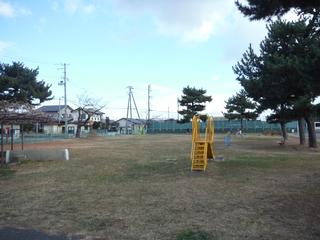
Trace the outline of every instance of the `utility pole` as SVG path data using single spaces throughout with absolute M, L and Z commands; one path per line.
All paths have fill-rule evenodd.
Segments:
M 126 128 L 125 133 L 128 134 L 128 119 L 130 109 L 129 111 L 130 108 L 131 110 L 131 88 L 133 87 L 129 86 L 128 89 L 129 87 L 128 100 L 127 110 L 126 121 Z M 132 117 L 132 111 L 131 113 L 131 119 Z
M 150 108 L 150 104 L 151 94 L 150 96 L 151 92 L 151 85 L 148 85 L 148 116 L 147 119 L 149 124 L 150 118 L 150 110 L 151 112 Z
M 135 107 L 138 118 L 140 121 L 140 117 L 136 103 L 132 92 L 133 87 L 132 86 L 128 86 L 129 91 L 128 96 L 128 104 L 127 109 L 126 126 L 126 134 L 128 134 L 128 123 L 129 111 L 130 113 L 130 119 L 132 119 L 132 103 L 131 99 L 132 99 Z
M 66 79 L 67 81 L 66 74 L 66 63 L 64 63 L 64 97 L 65 113 L 65 136 L 68 136 L 68 125 L 67 110 L 67 96 Z
M 179 98 L 177 98 L 177 119 L 179 122 L 179 105 L 180 107 L 179 102 Z
M 150 114 L 151 110 L 150 107 L 151 91 L 151 86 L 149 83 L 148 88 L 148 106 L 147 121 L 146 128 L 147 132 L 149 130 L 150 122 Z
M 59 101 L 58 110 L 58 122 L 60 126 L 61 115 L 60 117 L 60 103 L 61 97 L 59 97 Z
M 65 126 L 65 136 L 68 136 L 68 132 L 67 127 L 68 129 L 67 111 L 67 88 L 66 81 L 67 83 L 66 70 L 66 65 L 68 64 L 64 63 L 63 66 L 63 70 L 64 74 L 63 77 L 63 81 L 59 82 L 59 85 L 63 85 L 64 87 L 64 112 L 65 118 L 64 116 Z

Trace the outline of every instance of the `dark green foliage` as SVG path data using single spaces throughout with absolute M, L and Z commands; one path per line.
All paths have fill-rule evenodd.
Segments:
M 208 115 L 199 115 L 199 117 L 202 122 L 206 122 L 208 117 Z
M 46 85 L 44 81 L 37 81 L 38 69 L 31 69 L 24 66 L 23 63 L 17 62 L 13 62 L 12 65 L 6 64 L 0 64 L 0 100 L 14 101 L 19 102 L 23 102 L 32 104 L 36 100 L 40 103 L 53 98 L 49 97 L 53 94 L 49 89 L 51 85 Z
M 32 131 L 34 127 L 34 125 L 32 124 L 23 124 L 20 126 L 23 131 L 28 132 Z
M 318 76 L 319 76 L 320 50 L 320 39 L 319 34 L 310 30 L 308 26 L 304 20 L 296 22 L 288 22 L 279 20 L 268 25 L 268 34 L 264 41 L 260 44 L 260 55 L 256 55 L 253 51 L 251 47 L 245 52 L 242 59 L 233 69 L 237 76 L 237 79 L 251 98 L 259 103 L 259 111 L 270 109 L 275 112 L 270 118 L 273 122 L 278 121 L 281 125 L 290 120 L 303 117 L 308 121 L 312 121 L 309 117 L 313 114 L 314 106 L 312 103 L 316 97 L 320 95 L 320 90 Z M 309 146 L 316 147 L 316 138 L 309 142 Z M 313 136 L 312 131 L 308 135 Z
M 179 99 L 179 104 L 186 109 L 177 112 L 182 115 L 183 115 L 183 119 L 180 122 L 182 123 L 189 122 L 192 118 L 195 115 L 204 110 L 205 110 L 205 103 L 207 102 L 211 102 L 212 100 L 211 96 L 206 96 L 206 90 L 202 89 L 195 89 L 197 88 L 187 86 L 187 87 L 183 89 L 183 96 L 182 94 L 180 101 Z
M 102 125 L 102 124 L 103 123 L 94 121 L 92 127 L 94 129 L 100 129 Z
M 257 106 L 254 102 L 249 99 L 247 93 L 243 90 L 242 90 L 234 96 L 230 97 L 226 102 L 226 106 L 225 107 L 227 111 L 227 113 L 223 113 L 225 118 L 229 119 L 227 120 L 232 120 L 236 119 L 241 121 L 241 130 L 243 130 L 243 122 L 242 124 L 243 119 L 251 120 L 255 120 L 258 116 L 257 112 L 256 111 Z
M 236 4 L 238 8 L 244 15 L 249 17 L 251 19 L 249 20 L 269 19 L 273 16 L 281 16 L 283 15 L 292 9 L 294 9 L 303 14 L 312 13 L 316 13 L 320 6 L 320 1 L 316 0 L 289 0 L 291 1 L 285 0 L 247 0 L 247 5 L 241 3 L 237 0 Z
M 309 54 L 315 55 L 312 50 L 318 39 L 311 37 L 306 39 L 304 35 L 306 28 L 305 22 L 299 22 L 295 23 L 291 22 L 278 21 L 268 26 L 269 33 L 265 40 L 260 44 L 261 52 L 260 56 L 256 55 L 250 46 L 243 56 L 242 60 L 232 69 L 237 75 L 237 79 L 253 99 L 259 102 L 262 111 L 269 108 L 274 109 L 281 105 L 290 105 L 301 96 L 308 94 L 310 98 L 314 99 L 319 94 L 320 88 L 317 88 L 318 83 L 317 79 L 310 77 L 308 68 L 315 69 L 316 65 L 311 66 L 312 62 L 316 62 L 320 60 L 320 55 L 309 58 Z
M 201 231 L 197 231 L 187 230 L 177 235 L 176 240 L 212 240 L 215 239 L 211 237 L 208 233 Z

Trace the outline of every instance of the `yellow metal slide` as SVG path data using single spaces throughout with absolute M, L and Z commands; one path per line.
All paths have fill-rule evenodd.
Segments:
M 200 131 L 200 120 L 198 116 L 194 116 L 192 120 L 192 146 L 191 157 L 192 163 L 191 170 L 194 171 L 205 171 L 208 163 L 208 158 L 214 158 L 213 144 L 214 140 L 214 130 L 213 121 L 212 117 L 208 117 L 207 120 L 207 124 L 204 138 L 201 138 Z

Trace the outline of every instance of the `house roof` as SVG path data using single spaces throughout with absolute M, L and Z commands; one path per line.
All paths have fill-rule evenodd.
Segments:
M 146 120 L 140 119 L 128 118 L 128 122 L 130 122 L 134 124 L 145 124 L 146 122 Z M 122 118 L 120 119 L 119 119 L 115 122 L 118 122 L 122 120 L 127 120 L 127 118 Z
M 64 105 L 46 105 L 48 106 L 43 106 L 37 109 L 43 112 L 59 112 L 59 110 L 64 109 Z M 67 107 L 71 109 L 72 111 L 72 108 L 71 107 L 67 105 Z
M 102 112 L 99 110 L 97 111 L 93 108 L 86 108 L 84 109 L 86 112 L 90 112 L 95 114 L 96 115 L 104 115 L 104 112 Z M 73 110 L 74 111 L 78 111 L 79 109 L 79 107 Z

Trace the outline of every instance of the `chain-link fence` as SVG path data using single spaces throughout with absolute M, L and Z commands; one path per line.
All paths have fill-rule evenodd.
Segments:
M 174 121 L 167 120 L 169 121 L 152 121 L 148 127 L 148 133 L 186 133 L 191 132 L 192 128 L 191 122 L 181 124 Z M 243 120 L 243 131 L 247 133 L 275 132 L 280 131 L 280 124 L 270 124 L 264 121 L 257 120 L 253 121 Z M 215 132 L 219 133 L 232 132 L 238 132 L 241 128 L 241 122 L 235 120 L 231 121 L 225 120 L 215 120 L 214 123 Z M 297 132 L 297 122 L 291 122 L 286 124 L 286 129 L 287 127 L 288 132 Z M 206 125 L 205 121 L 200 123 L 200 128 L 202 132 L 205 130 Z

